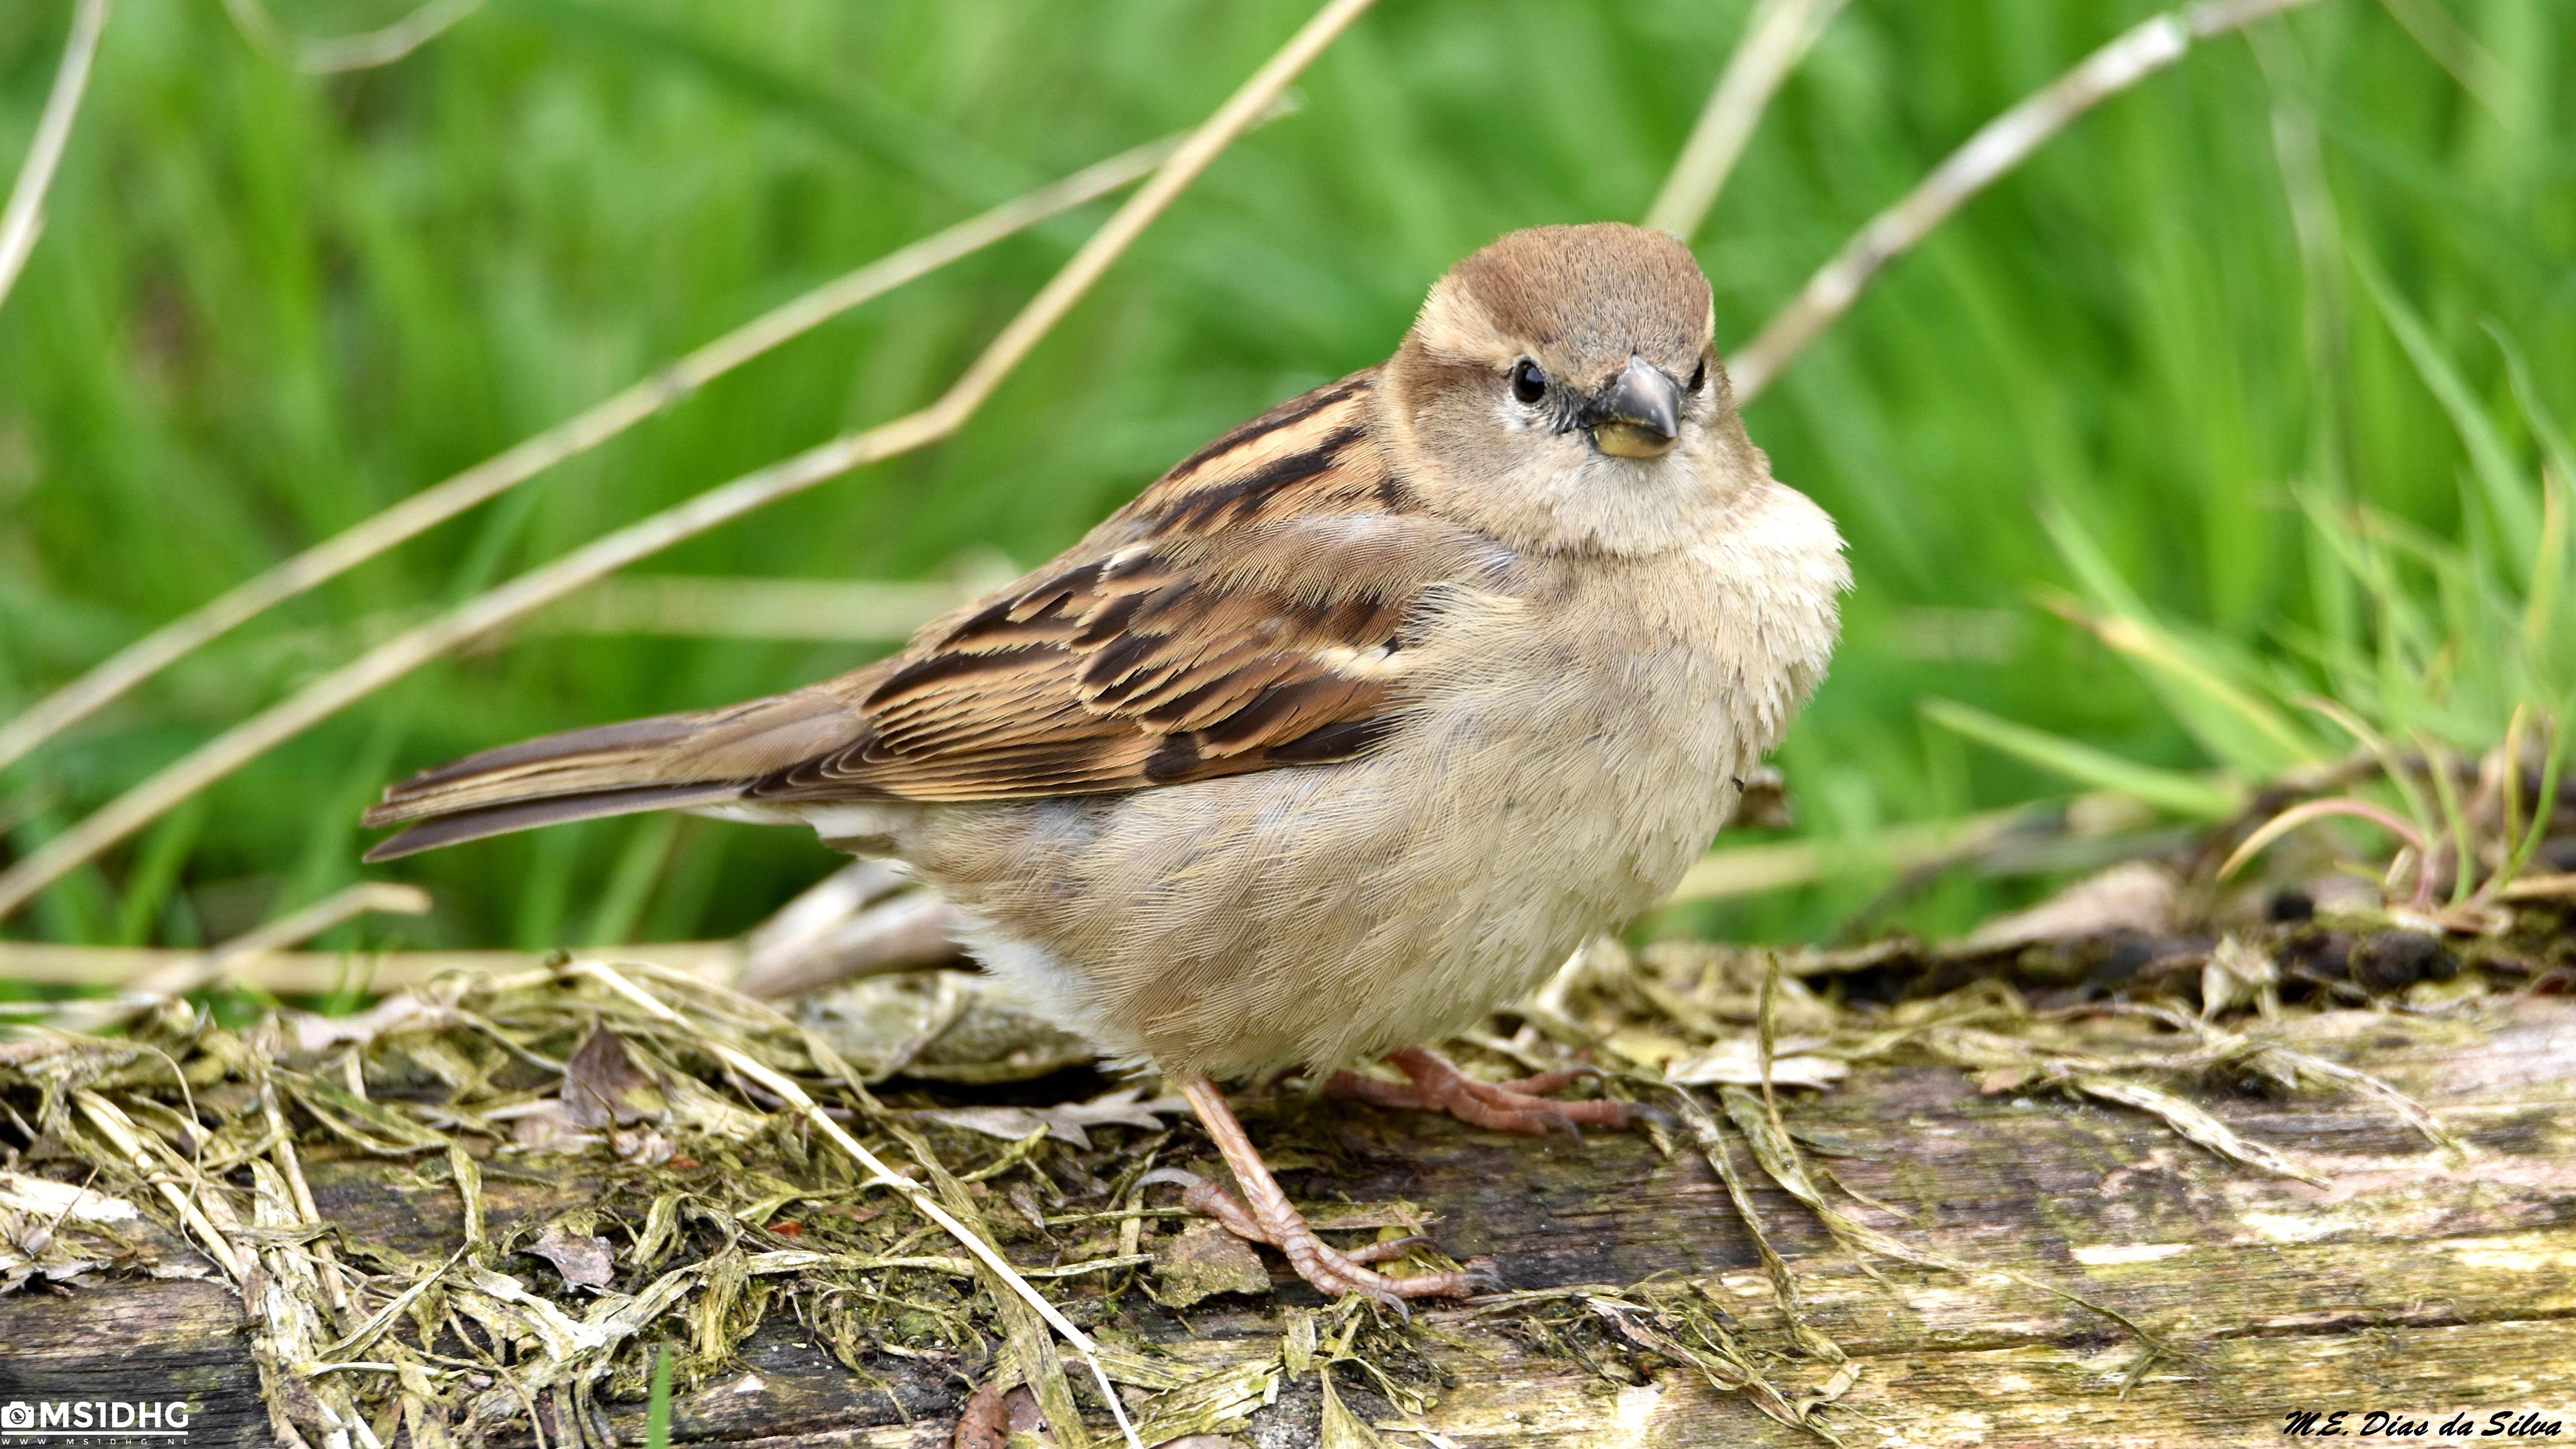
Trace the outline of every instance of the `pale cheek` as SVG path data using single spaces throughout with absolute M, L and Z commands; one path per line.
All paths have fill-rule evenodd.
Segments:
M 1526 456 L 1525 474 L 1540 495 L 1570 503 L 1601 482 L 1598 466 L 1607 461 L 1578 436 L 1568 434 L 1535 439 Z
M 1559 431 L 1555 419 L 1509 401 L 1497 402 L 1490 415 L 1496 442 L 1506 451 L 1505 456 L 1523 459 L 1563 451 L 1567 443 L 1576 440 L 1576 434 Z

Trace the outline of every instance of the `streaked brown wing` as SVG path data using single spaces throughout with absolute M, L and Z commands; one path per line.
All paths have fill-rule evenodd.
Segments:
M 780 770 L 751 786 L 746 798 L 973 800 L 1113 791 L 1349 757 L 1367 749 L 1401 708 L 1406 620 L 1433 586 L 1483 577 L 1510 562 L 1500 545 L 1415 510 L 1367 429 L 1375 373 L 1360 373 L 1260 416 L 1185 461 L 1065 555 L 984 604 L 931 628 L 898 659 L 826 686 L 862 725 L 850 744 Z

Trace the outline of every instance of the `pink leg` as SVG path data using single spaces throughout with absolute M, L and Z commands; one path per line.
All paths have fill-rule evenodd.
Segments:
M 1404 1299 L 1419 1297 L 1458 1297 L 1473 1291 L 1474 1281 L 1465 1273 L 1422 1274 L 1397 1280 L 1372 1271 L 1366 1264 L 1401 1255 L 1412 1246 L 1412 1241 L 1372 1244 L 1346 1252 L 1325 1244 L 1291 1204 L 1215 1086 L 1204 1077 L 1192 1077 L 1179 1084 L 1220 1151 L 1243 1193 L 1240 1200 L 1206 1180 L 1176 1170 L 1150 1174 L 1148 1179 L 1185 1183 L 1184 1205 L 1214 1218 L 1235 1235 L 1279 1248 L 1302 1279 L 1331 1297 L 1358 1292 L 1400 1308 Z
M 1591 1072 L 1579 1069 L 1548 1072 L 1503 1083 L 1487 1083 L 1471 1078 L 1434 1051 L 1410 1046 L 1390 1053 L 1386 1060 L 1410 1078 L 1409 1084 L 1398 1084 L 1350 1071 L 1337 1072 L 1325 1085 L 1326 1094 L 1358 1099 L 1382 1107 L 1446 1112 L 1472 1124 L 1494 1130 L 1530 1135 L 1575 1130 L 1578 1123 L 1622 1128 L 1645 1115 L 1632 1104 L 1608 1099 L 1553 1101 L 1549 1096 Z

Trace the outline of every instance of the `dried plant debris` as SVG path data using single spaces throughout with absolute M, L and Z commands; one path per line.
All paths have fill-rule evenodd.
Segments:
M 16 1156 L 0 1179 L 0 1287 L 121 1272 L 221 1273 L 243 1291 L 277 1437 L 307 1445 L 511 1436 L 552 1444 L 602 1442 L 645 1391 L 653 1351 L 668 1346 L 683 1393 L 741 1377 L 743 1344 L 764 1320 L 786 1315 L 863 1380 L 883 1381 L 891 1364 L 936 1364 L 947 1377 L 1025 1387 L 1057 1444 L 1228 1433 L 1282 1393 L 1286 1347 L 1244 1363 L 1175 1365 L 1119 1329 L 1121 1305 L 1202 1271 L 1193 1293 L 1267 1294 L 1272 1279 L 1251 1248 L 1145 1201 L 1139 1182 L 1171 1145 L 1176 1102 L 1128 1085 L 1040 1106 L 941 1103 L 916 1084 L 886 1100 L 820 1030 L 687 978 L 562 962 L 511 978 L 459 978 L 337 1023 L 281 1013 L 240 1032 L 177 1005 L 150 1014 L 124 1039 L 29 1033 L 0 1046 L 0 1100 L 14 1116 Z M 452 1248 L 420 1257 L 321 1217 L 306 1183 L 307 1162 L 369 1159 L 453 1210 Z M 1438 1384 L 1404 1327 L 1344 1305 L 1319 1341 L 1311 1322 L 1299 1339 L 1306 1380 L 1334 1365 L 1421 1410 Z M 1317 1218 L 1337 1232 L 1418 1229 L 1425 1215 L 1403 1204 L 1346 1204 Z M 913 1017 L 879 1038 L 837 1034 L 878 1068 L 938 1037 Z M 583 1207 L 543 1219 L 526 1214 L 522 1179 L 572 1187 Z M 981 992 L 969 979 L 909 983 L 956 1027 L 976 1013 L 937 1004 Z M 999 1009 L 987 1038 L 1013 1073 L 1034 1059 Z
M 900 1075 L 927 1080 L 980 1084 L 1034 1080 L 1064 1070 L 1090 1067 L 1097 1056 L 1090 1044 L 1010 1002 L 990 978 L 965 971 L 916 971 L 866 978 L 803 999 L 796 1008 L 799 1022 L 829 1043 L 871 1083 Z
M 1500 1076 L 1590 1062 L 1603 1089 L 1648 1107 L 1661 1145 L 1710 1164 L 1758 1246 L 1781 1317 L 1750 1333 L 1698 1282 L 1503 1293 L 1400 1320 L 1356 1299 L 1315 1312 L 1277 1307 L 1278 1337 L 1186 1359 L 1158 1349 L 1135 1315 L 1235 1312 L 1272 1292 L 1264 1255 L 1145 1191 L 1157 1169 L 1210 1164 L 1181 1104 L 1148 1081 L 1108 1081 L 1081 1045 L 953 969 L 877 975 L 782 1011 L 687 977 L 559 959 L 513 977 L 452 977 L 339 1020 L 282 1011 L 240 1031 L 172 1002 L 108 1039 L 23 1027 L 0 1050 L 0 1291 L 63 1291 L 119 1274 L 223 1276 L 242 1290 L 276 1435 L 287 1444 L 443 1443 L 493 1436 L 575 1446 L 631 1431 L 656 1351 L 669 1348 L 681 1398 L 744 1379 L 747 1340 L 765 1320 L 787 1320 L 901 1412 L 919 1373 L 978 1388 L 959 1442 L 1097 1444 L 1226 1438 L 1294 1409 L 1331 1444 L 1367 1444 L 1430 1408 L 1443 1386 L 1424 1346 L 1475 1322 L 1622 1384 L 1684 1371 L 1824 1440 L 1859 1368 L 1803 1310 L 1800 1270 L 1753 1208 L 1753 1174 L 1790 1195 L 1856 1262 L 1994 1275 L 1915 1242 L 1903 1215 L 1843 1188 L 1828 1161 L 1853 1149 L 1801 1122 L 1802 1104 L 1875 1067 L 1939 1065 L 1992 1092 L 2085 1099 L 2249 1171 L 2319 1180 L 2314 1166 L 2231 1130 L 2201 1102 L 2212 1088 L 2360 1094 L 2456 1161 L 2466 1150 L 2430 1111 L 2330 1055 L 2299 1023 L 2347 999 L 2436 1014 L 2542 978 L 2537 945 L 2565 905 L 2550 897 L 2518 906 L 2547 923 L 2462 943 L 2379 917 L 2286 917 L 2205 928 L 2178 894 L 2131 872 L 1950 948 L 1905 941 L 1787 955 L 1694 942 L 1593 943 L 1538 995 L 1449 1046 L 1469 1069 Z M 438 1251 L 411 1254 L 318 1212 L 307 1165 L 359 1161 L 440 1206 L 453 1230 Z M 1290 1084 L 1270 1104 L 1273 1160 L 1339 1173 L 1329 1107 Z M 1405 1237 L 1432 1221 L 1416 1204 L 1310 1203 L 1326 1232 Z M 2101 1313 L 2141 1345 L 2132 1375 L 2177 1349 L 2062 1286 L 2002 1273 Z M 1414 1269 L 1450 1265 L 1417 1246 Z
M 2380 904 L 2376 887 L 2347 875 L 2223 890 L 2210 880 L 2185 878 L 2175 866 L 2128 862 L 2073 884 L 2040 905 L 1993 921 L 1957 941 L 1935 944 L 1899 935 L 1850 948 L 1782 950 L 1783 970 L 1847 1010 L 1935 998 L 1980 981 L 2009 981 L 2038 1010 L 2106 999 L 2170 999 L 2214 1015 L 2247 1007 L 2270 1015 L 2283 1005 L 2348 1006 L 2436 1013 L 2501 989 L 2565 990 L 2576 969 L 2576 935 L 2568 929 L 2576 888 L 2560 893 L 2550 877 L 2525 878 L 2500 892 L 2510 904 L 2482 908 L 2477 931 L 2462 929 L 2458 920 Z M 1758 960 L 1762 953 L 1694 943 L 1688 950 Z M 1749 968 L 1710 967 L 1722 979 Z M 1654 969 L 1660 946 L 1647 948 L 1646 966 Z M 1784 1014 L 1787 1029 L 1806 1029 Z
M 19 1290 L 38 1277 L 47 1282 L 79 1284 L 106 1272 L 133 1271 L 158 1276 L 204 1276 L 203 1266 L 190 1262 L 184 1251 L 165 1252 L 132 1202 L 86 1188 L 23 1172 L 0 1172 L 0 1294 Z
M 1264 1294 L 1271 1288 L 1268 1270 L 1249 1244 L 1211 1221 L 1189 1224 L 1170 1245 L 1157 1252 L 1153 1283 L 1146 1289 L 1155 1300 L 1172 1309 L 1187 1308 L 1220 1293 Z
M 993 1106 L 924 1109 L 910 1115 L 1018 1142 L 1036 1132 L 1083 1149 L 1092 1146 L 1087 1128 L 1114 1124 L 1161 1129 L 1163 1115 L 1187 1114 L 1186 1099 L 1169 1095 L 1146 1101 L 1137 1087 L 1114 1089 L 1086 1102 L 1066 1103 L 1044 1108 Z

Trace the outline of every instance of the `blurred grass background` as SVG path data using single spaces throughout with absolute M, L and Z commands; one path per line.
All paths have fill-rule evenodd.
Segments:
M 1304 0 L 1145 0 L 1116 7 L 813 0 L 497 0 L 401 63 L 341 76 L 306 76 L 250 42 L 214 0 L 120 0 L 33 260 L 0 316 L 0 715 L 262 567 L 574 412 L 761 308 L 1037 182 L 1197 120 L 1308 13 Z M 1833 677 L 1781 755 L 1808 835 L 1834 841 L 2065 791 L 2064 784 L 1925 722 L 1916 701 L 1937 694 L 2160 766 L 2207 764 L 2130 668 L 2030 600 L 2072 579 L 2041 518 L 2061 507 L 2165 617 L 2261 652 L 2316 630 L 2327 595 L 2289 488 L 2317 482 L 2446 537 L 2463 529 L 2463 447 L 2359 280 L 2375 263 L 2527 457 L 2492 324 L 2510 336 L 2561 416 L 2576 393 L 2576 122 L 2559 93 L 2576 67 L 2576 11 L 2547 0 L 2332 0 L 2294 16 L 2265 57 L 2233 37 L 2105 105 L 1899 263 L 1748 415 L 1777 470 L 1841 521 L 1860 582 Z M 1230 422 L 1387 354 L 1437 273 L 1505 229 L 1643 213 L 1742 26 L 1749 3 L 1386 0 L 1309 73 L 1303 112 L 1239 142 L 952 443 L 826 486 L 652 561 L 651 571 L 788 578 L 918 579 L 983 546 L 1035 563 Z M 1106 211 L 1097 205 L 965 262 L 784 348 L 606 447 L 254 623 L 0 776 L 0 862 L 400 623 L 750 467 L 929 400 Z M 864 645 L 531 634 L 428 669 L 276 752 L 50 892 L 0 934 L 65 942 L 187 944 L 221 938 L 360 878 L 357 811 L 394 775 L 527 734 L 769 693 L 863 662 Z M 1717 290 L 1720 344 L 1746 338 L 1848 234 L 1990 117 L 2156 7 L 2091 0 L 1854 0 L 1777 99 L 1695 247 Z M 654 818 L 574 825 L 404 861 L 379 873 L 433 889 L 432 917 L 346 927 L 326 944 L 547 946 L 724 935 L 747 927 L 837 862 L 803 833 Z M 0 6 L 0 170 L 23 152 L 61 49 L 68 5 Z M 1691 910 L 1690 927 L 1755 939 L 1826 932 L 1888 884 L 1860 870 L 1802 890 Z M 2304 268 L 2274 135 L 2280 106 L 2314 108 L 2342 254 Z M 2037 887 L 1958 876 L 1909 901 L 1891 922 L 1946 932 Z M 394 0 L 273 0 L 287 32 L 336 35 L 399 18 Z M 2418 34 L 2484 51 L 2474 92 L 2439 65 Z

